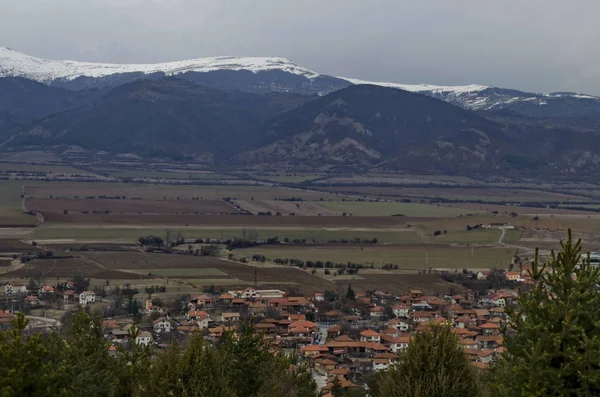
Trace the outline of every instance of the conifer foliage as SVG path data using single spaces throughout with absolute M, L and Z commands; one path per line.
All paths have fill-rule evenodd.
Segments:
M 510 326 L 505 330 L 505 345 L 506 351 L 495 372 L 491 384 L 494 396 L 600 396 L 600 292 L 598 288 L 600 281 L 600 268 L 590 263 L 589 256 L 582 254 L 581 240 L 573 241 L 570 229 L 567 241 L 561 243 L 561 253 L 552 252 L 550 261 L 540 264 L 537 255 L 530 272 L 535 283 L 530 291 L 520 292 L 516 304 L 506 308 Z
M 476 397 L 481 395 L 480 384 L 476 370 L 469 362 L 457 338 L 448 325 L 432 325 L 417 333 L 406 351 L 400 355 L 398 362 L 391 369 L 378 373 L 372 385 L 373 395 L 377 397 Z

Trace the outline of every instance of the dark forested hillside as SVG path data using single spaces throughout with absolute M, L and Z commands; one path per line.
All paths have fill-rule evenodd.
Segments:
M 91 104 L 75 110 L 54 115 L 23 129 L 4 145 L 9 147 L 76 145 L 91 150 L 101 150 L 118 153 L 130 152 L 146 156 L 198 157 L 212 161 L 213 156 L 226 156 L 234 153 L 247 137 L 245 133 L 271 117 L 291 109 L 311 99 L 311 97 L 283 93 L 255 94 L 236 92 L 227 92 L 195 85 L 183 80 L 168 78 L 160 80 L 140 80 L 120 86 L 104 94 Z

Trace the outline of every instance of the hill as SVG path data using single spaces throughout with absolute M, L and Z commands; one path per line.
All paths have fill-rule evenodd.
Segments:
M 100 96 L 87 106 L 53 115 L 21 130 L 4 143 L 3 147 L 48 147 L 76 145 L 92 151 L 100 150 L 115 153 L 133 153 L 146 156 L 192 157 L 212 162 L 215 155 L 223 156 L 235 153 L 246 137 L 245 132 L 272 117 L 312 98 L 298 95 L 281 93 L 257 94 L 237 92 L 227 92 L 195 85 L 184 80 L 168 78 L 160 80 L 140 80 L 117 87 Z
M 263 138 L 254 143 L 255 147 L 238 157 L 239 161 L 286 161 L 376 166 L 425 171 L 450 171 L 489 168 L 492 163 L 501 163 L 502 149 L 509 150 L 510 136 L 503 131 L 503 125 L 480 116 L 474 113 L 430 97 L 396 89 L 370 85 L 357 85 L 340 90 L 301 106 L 272 120 L 254 135 Z M 518 148 L 510 149 L 519 152 Z

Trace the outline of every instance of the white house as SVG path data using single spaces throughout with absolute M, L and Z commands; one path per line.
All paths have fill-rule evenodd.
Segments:
M 138 335 L 135 340 L 136 344 L 141 345 L 147 346 L 151 343 L 153 339 L 151 333 L 146 331 L 140 331 Z
M 165 318 L 161 317 L 159 318 L 153 322 L 153 329 L 155 333 L 166 333 L 171 332 L 171 322 Z
M 360 338 L 361 342 L 371 342 L 380 343 L 381 341 L 381 334 L 375 331 L 367 329 L 367 330 L 362 331 L 360 334 Z
M 25 283 L 12 281 L 11 282 L 6 284 L 5 287 L 5 294 L 10 295 L 21 293 L 27 293 L 28 291 L 27 286 Z
M 389 359 L 388 359 L 377 358 L 373 360 L 373 368 L 375 372 L 388 369 L 390 364 Z
M 92 291 L 84 291 L 79 294 L 79 303 L 82 305 L 86 305 L 91 303 L 95 303 L 96 299 L 96 294 Z
M 196 321 L 200 330 L 207 329 L 209 325 L 209 319 L 210 321 L 208 314 L 205 316 L 198 317 Z
M 394 315 L 399 318 L 408 318 L 409 316 L 410 311 L 410 307 L 406 305 L 397 305 L 393 307 L 393 309 Z
M 285 296 L 285 292 L 280 290 L 257 290 L 249 287 L 242 291 L 228 291 L 228 293 L 239 298 L 246 299 L 262 298 L 266 299 L 271 298 L 282 298 Z

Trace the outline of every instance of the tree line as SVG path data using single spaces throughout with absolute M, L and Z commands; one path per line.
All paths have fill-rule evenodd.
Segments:
M 234 397 L 239 396 L 262 397 L 279 396 L 318 397 L 317 387 L 307 366 L 298 361 L 298 357 L 272 354 L 260 334 L 253 334 L 252 324 L 244 324 L 237 339 L 228 333 L 215 344 L 205 341 L 201 334 L 194 334 L 184 344 L 174 343 L 166 350 L 155 354 L 148 349 L 133 342 L 139 334 L 139 329 L 134 326 L 129 329 L 129 343 L 117 346 L 117 351 L 109 351 L 110 344 L 104 337 L 101 325 L 101 316 L 79 312 L 74 314 L 71 327 L 63 338 L 58 333 L 42 334 L 28 334 L 27 329 L 28 322 L 22 314 L 18 314 L 9 330 L 0 332 L 0 395 L 8 397 L 17 396 L 165 396 L 215 396 Z

